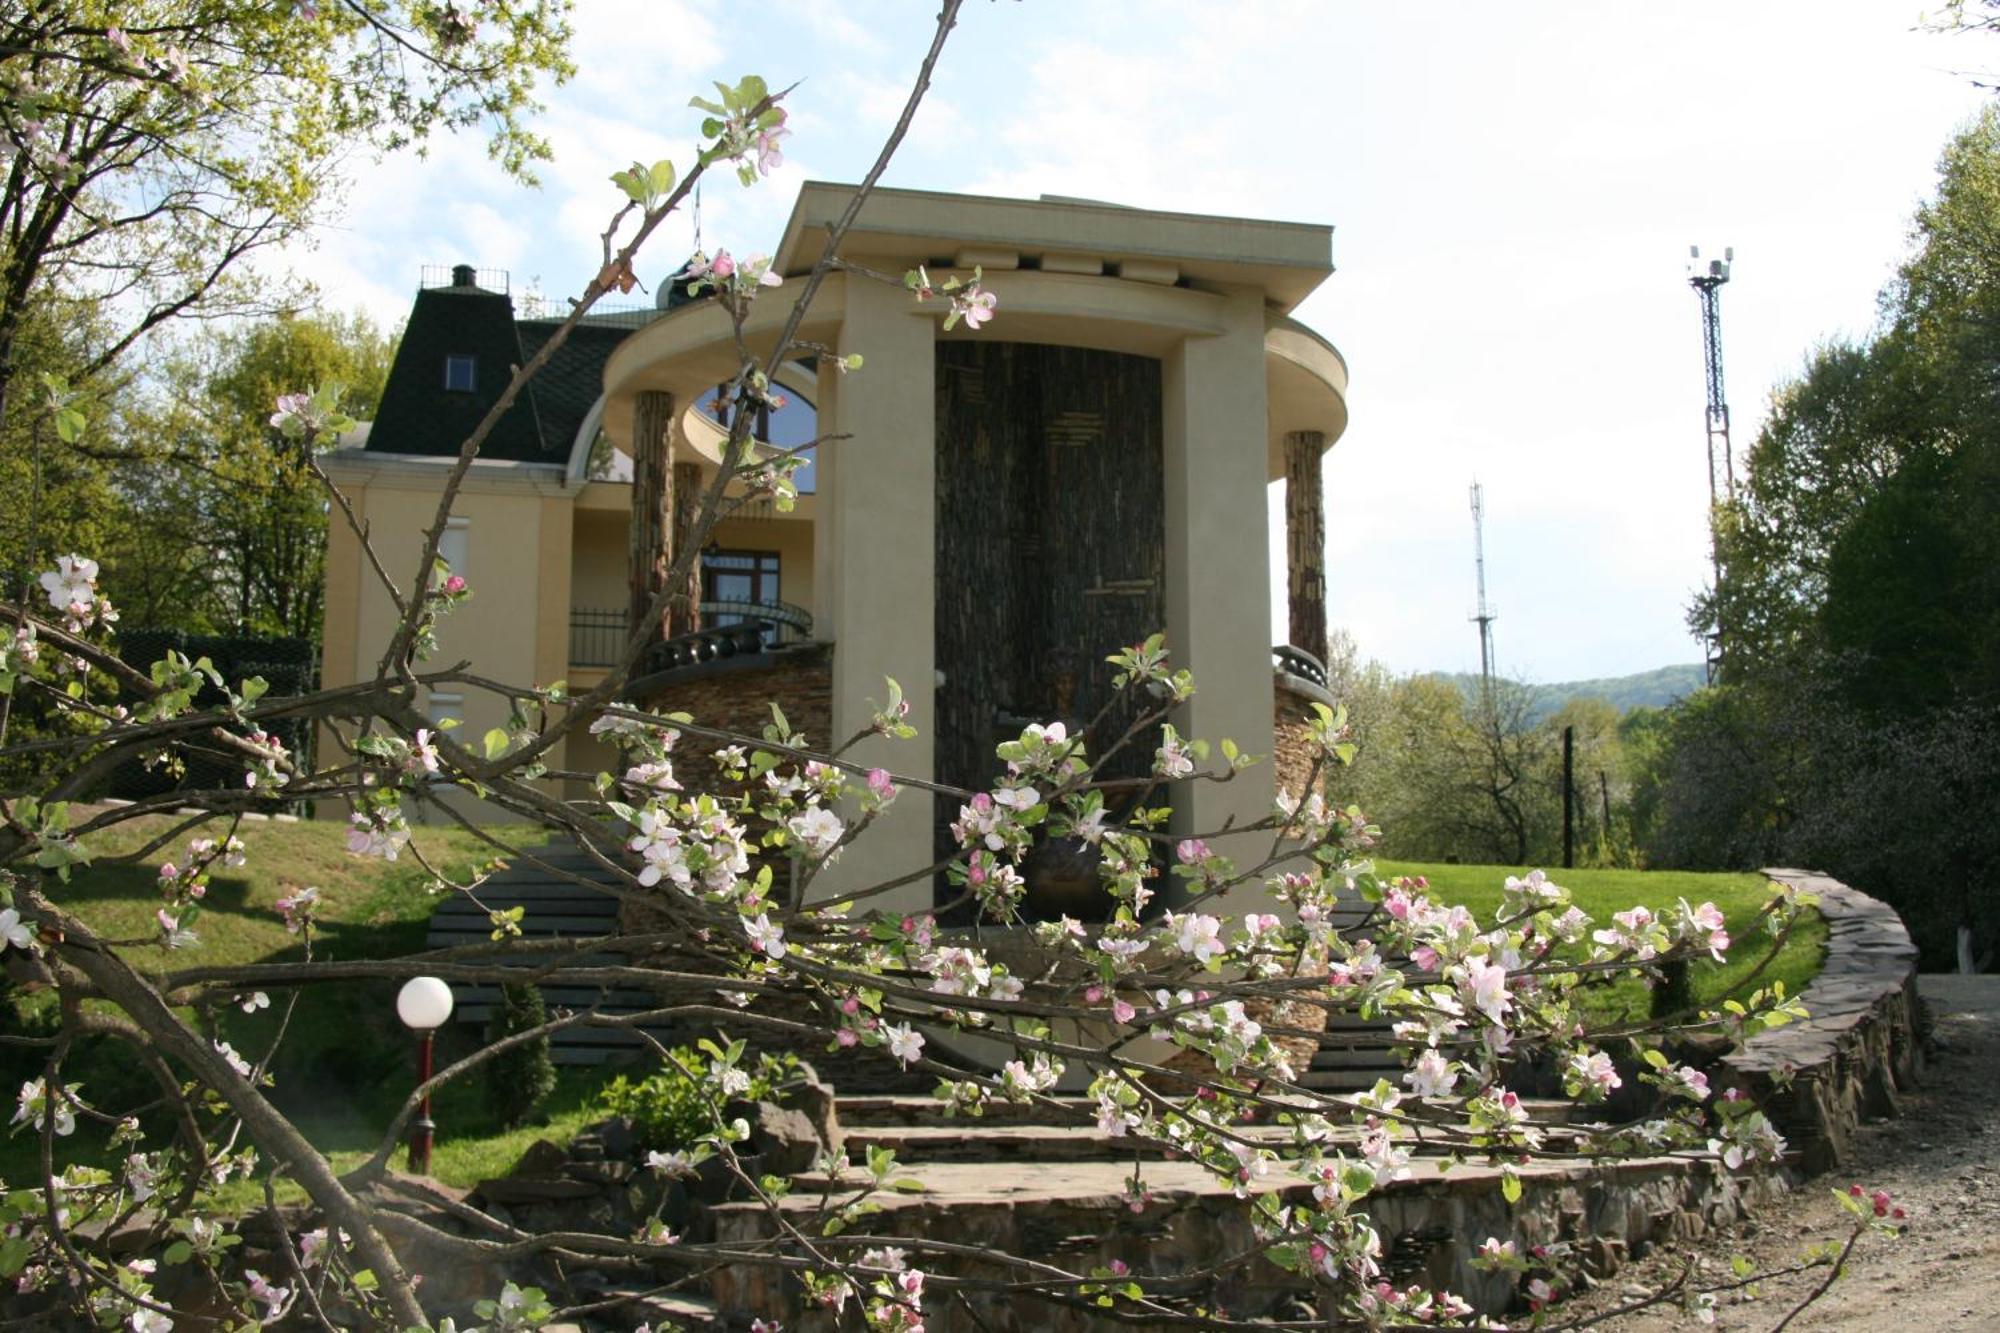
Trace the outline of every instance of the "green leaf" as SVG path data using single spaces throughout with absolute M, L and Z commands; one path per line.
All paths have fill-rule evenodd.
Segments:
M 162 1255 L 163 1261 L 169 1265 L 178 1265 L 185 1262 L 192 1256 L 193 1250 L 192 1246 L 187 1240 L 177 1240 L 168 1246 Z
M 1522 1194 L 1522 1184 L 1518 1176 L 1511 1171 L 1503 1173 L 1501 1187 L 1503 1196 L 1510 1205 L 1519 1201 Z
M 507 751 L 509 744 L 508 732 L 500 728 L 494 728 L 487 731 L 483 738 L 484 757 L 490 760 L 498 758 Z

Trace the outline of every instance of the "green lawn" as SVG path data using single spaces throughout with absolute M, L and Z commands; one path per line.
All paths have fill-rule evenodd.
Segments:
M 150 943 L 121 950 L 140 969 L 157 972 L 193 966 L 299 960 L 301 939 L 288 933 L 274 904 L 295 888 L 311 885 L 323 893 L 314 956 L 322 960 L 392 957 L 421 950 L 429 916 L 439 900 L 427 871 L 408 853 L 393 864 L 354 856 L 344 849 L 345 825 L 334 821 L 242 824 L 247 864 L 215 873 L 195 927 L 202 945 L 172 954 Z M 274 1069 L 273 1099 L 343 1167 L 364 1157 L 414 1081 L 412 1040 L 394 1015 L 395 981 L 326 984 L 303 990 Z M 437 1175 L 463 1186 L 504 1169 L 538 1133 L 569 1134 L 590 1118 L 589 1104 L 603 1077 L 594 1071 L 567 1071 L 546 1108 L 552 1124 L 499 1134 L 476 1077 L 447 1090 L 435 1109 L 441 1132 L 434 1158 Z M 165 860 L 183 861 L 189 836 L 221 837 L 226 825 L 218 821 L 188 833 L 136 864 L 81 867 L 55 895 L 107 939 L 156 937 L 157 869 Z M 155 1093 L 120 1046 L 96 1038 L 78 1044 L 65 1068 L 65 1081 L 81 1082 L 86 1100 L 105 1105 L 134 1103 Z M 411 843 L 448 874 L 461 877 L 494 857 L 491 847 L 458 828 L 418 827 Z M 269 1047 L 286 1000 L 274 990 L 271 1007 L 250 1016 L 231 1005 L 213 1015 L 218 1034 L 252 1059 Z M 153 816 L 92 836 L 87 843 L 100 858 L 137 848 L 173 825 Z M 0 1139 L 0 1179 L 24 1176 L 36 1152 L 30 1135 Z M 15 995 L 0 1017 L 8 1027 L 33 1026 L 53 997 Z M 40 1073 L 40 1054 L 6 1051 L 0 1054 L 9 1088 Z M 473 1034 L 449 1026 L 439 1037 L 440 1064 L 469 1048 Z M 545 831 L 521 826 L 490 829 L 501 841 L 534 846 L 547 840 Z M 82 1129 L 65 1147 L 88 1157 L 94 1142 Z
M 1569 890 L 1576 905 L 1598 922 L 1608 924 L 1611 914 L 1641 904 L 1658 913 L 1672 910 L 1681 897 L 1696 905 L 1711 900 L 1724 912 L 1732 942 L 1727 963 L 1698 962 L 1689 971 L 1696 1000 L 1710 1006 L 1736 992 L 1770 951 L 1771 937 L 1758 923 L 1759 912 L 1771 893 L 1769 882 L 1759 874 L 1604 869 L 1547 870 L 1551 879 Z M 1494 866 L 1378 861 L 1378 876 L 1423 876 L 1441 901 L 1464 905 L 1486 922 L 1499 907 L 1506 876 L 1526 874 L 1525 869 Z M 1826 924 L 1815 914 L 1811 914 L 1794 929 L 1779 954 L 1754 978 L 1753 987 L 1783 981 L 1788 994 L 1795 994 L 1819 971 L 1824 955 Z M 1649 993 L 1638 978 L 1627 978 L 1606 987 L 1588 1006 L 1600 1022 L 1646 1014 Z

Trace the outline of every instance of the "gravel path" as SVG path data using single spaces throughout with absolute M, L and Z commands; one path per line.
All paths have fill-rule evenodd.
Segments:
M 1901 1117 L 1862 1128 L 1845 1174 L 1809 1181 L 1739 1226 L 1703 1241 L 1697 1253 L 1705 1270 L 1725 1280 L 1732 1255 L 1747 1254 L 1763 1268 L 1797 1262 L 1804 1247 L 1847 1234 L 1847 1217 L 1829 1192 L 1852 1183 L 1888 1190 L 1909 1213 L 1908 1230 L 1900 1239 L 1864 1236 L 1843 1279 L 1788 1326 L 1788 1331 L 1870 1329 L 1906 1333 L 1958 1330 L 2000 1333 L 2000 976 L 1921 976 L 1936 1045 L 1919 1090 L 1905 1097 Z M 1807 1275 L 1771 1280 L 1748 1292 L 1723 1296 L 1715 1328 L 1768 1333 L 1825 1276 L 1822 1268 Z M 1557 1314 L 1604 1308 L 1639 1294 L 1636 1283 L 1661 1280 L 1685 1261 L 1680 1252 L 1661 1250 Z M 1643 1312 L 1616 1319 L 1608 1327 L 1638 1333 L 1695 1326 L 1685 1314 Z

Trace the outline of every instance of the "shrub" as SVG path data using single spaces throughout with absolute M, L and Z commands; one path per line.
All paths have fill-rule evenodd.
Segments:
M 524 1123 L 554 1087 L 556 1078 L 546 1034 L 495 1056 L 483 1067 L 489 1103 L 505 1128 Z M 547 1021 L 547 1010 L 539 989 L 529 982 L 502 985 L 500 1002 L 488 1023 L 487 1043 L 539 1027 Z
M 672 1060 L 644 1079 L 635 1081 L 620 1075 L 599 1094 L 599 1105 L 607 1114 L 628 1117 L 641 1148 L 668 1151 L 686 1147 L 717 1128 L 716 1118 L 701 1084 L 710 1064 L 707 1057 L 695 1048 L 679 1047 L 671 1052 Z M 794 1054 L 759 1054 L 755 1068 L 744 1072 L 745 1083 L 734 1090 L 735 1096 L 748 1100 L 767 1099 L 796 1073 L 800 1062 Z

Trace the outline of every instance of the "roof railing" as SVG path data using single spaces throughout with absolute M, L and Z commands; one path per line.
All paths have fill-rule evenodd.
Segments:
M 447 289 L 475 286 L 481 289 L 505 295 L 510 293 L 510 272 L 504 269 L 484 269 L 461 263 L 454 265 L 423 265 L 420 269 L 420 290 Z

